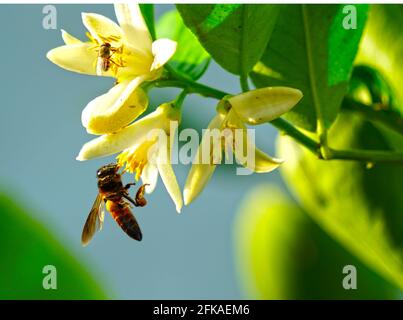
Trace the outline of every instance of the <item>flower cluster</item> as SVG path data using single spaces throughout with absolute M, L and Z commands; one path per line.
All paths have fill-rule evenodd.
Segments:
M 179 213 L 184 203 L 189 204 L 203 189 L 212 175 L 217 164 L 221 163 L 223 152 L 232 151 L 238 162 L 254 172 L 268 172 L 278 167 L 282 161 L 271 157 L 255 147 L 254 142 L 248 134 L 247 125 L 257 125 L 273 120 L 291 109 L 302 98 L 302 93 L 296 89 L 281 87 L 265 88 L 253 90 L 234 96 L 226 96 L 218 103 L 217 114 L 210 123 L 207 129 L 218 129 L 226 143 L 212 146 L 203 156 L 203 146 L 212 144 L 208 137 L 204 135 L 188 177 L 184 188 L 183 197 L 171 164 L 171 150 L 172 142 L 160 143 L 162 131 L 168 138 L 173 136 L 177 127 L 172 127 L 171 122 L 179 123 L 181 119 L 181 110 L 176 101 L 163 104 L 150 114 L 140 119 L 136 120 L 148 107 L 148 97 L 143 87 L 146 82 L 152 83 L 161 77 L 164 66 L 176 51 L 176 42 L 168 39 L 160 39 L 153 41 L 138 5 L 134 4 L 115 4 L 115 10 L 118 24 L 103 16 L 91 13 L 82 13 L 83 22 L 88 31 L 85 43 L 62 30 L 62 36 L 65 44 L 48 52 L 47 57 L 54 63 L 67 70 L 91 75 L 112 77 L 116 79 L 114 86 L 106 93 L 89 102 L 82 112 L 82 123 L 88 133 L 100 136 L 84 144 L 76 160 L 82 161 L 119 153 L 117 160 L 120 167 L 133 174 L 145 184 L 147 193 L 153 192 L 159 175 L 160 176 Z M 245 158 L 242 150 L 252 147 L 253 162 Z M 242 132 L 241 139 L 235 139 L 236 131 Z
M 226 97 L 220 101 L 217 107 L 217 114 L 212 120 L 208 126 L 209 130 L 217 129 L 222 132 L 225 137 L 225 131 L 232 133 L 235 130 L 241 133 L 241 139 L 236 139 L 236 134 L 230 134 L 229 143 L 228 140 L 221 144 L 216 144 L 211 148 L 202 148 L 206 145 L 210 144 L 206 134 L 204 135 L 196 156 L 196 163 L 193 164 L 184 187 L 184 199 L 186 205 L 193 201 L 203 189 L 209 180 L 215 170 L 216 164 L 221 163 L 222 152 L 230 148 L 237 160 L 245 167 L 257 173 L 267 173 L 277 168 L 282 162 L 282 160 L 271 157 L 254 146 L 254 141 L 249 136 L 246 125 L 259 125 L 275 119 L 292 108 L 302 98 L 302 94 L 299 90 L 285 87 L 269 87 L 254 90 L 230 97 Z M 205 163 L 201 150 L 205 150 L 210 149 L 210 163 Z M 253 162 L 243 156 L 247 148 L 252 149 L 252 156 Z M 224 150 L 216 150 L 221 147 Z
M 90 134 L 106 134 L 114 132 L 129 124 L 144 112 L 148 105 L 148 98 L 140 86 L 143 82 L 157 79 L 161 74 L 164 65 L 176 51 L 176 42 L 168 39 L 159 39 L 153 42 L 138 5 L 134 4 L 115 4 L 115 11 L 119 25 L 108 18 L 98 14 L 90 13 L 82 13 L 83 25 L 88 29 L 88 41 L 83 42 L 72 36 L 63 30 L 62 35 L 65 45 L 54 49 L 48 52 L 47 56 L 52 62 L 65 69 L 83 74 L 112 77 L 116 78 L 116 84 L 106 93 L 92 100 L 84 109 L 82 115 L 82 124 Z

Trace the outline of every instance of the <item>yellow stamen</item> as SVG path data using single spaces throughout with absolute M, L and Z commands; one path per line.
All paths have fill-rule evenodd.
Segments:
M 147 140 L 142 143 L 136 148 L 131 148 L 127 149 L 117 156 L 118 165 L 123 168 L 127 171 L 131 173 L 135 173 L 135 179 L 139 180 L 141 176 L 143 170 L 149 161 L 148 156 L 150 148 L 154 145 L 157 139 L 150 139 L 152 140 Z

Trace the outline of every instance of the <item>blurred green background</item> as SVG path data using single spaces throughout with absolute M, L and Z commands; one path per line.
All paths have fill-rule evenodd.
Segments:
M 377 183 L 395 177 L 394 188 L 400 189 L 400 169 L 387 168 L 367 172 L 364 166 L 345 166 L 338 161 L 331 167 L 322 167 L 295 146 L 298 156 L 291 157 L 283 170 L 285 180 L 290 184 L 297 179 L 300 183 L 291 188 L 302 204 L 297 204 L 286 187 L 279 170 L 269 174 L 236 176 L 234 167 L 219 167 L 209 185 L 200 197 L 178 215 L 162 183 L 149 198 L 148 206 L 134 211 L 145 234 L 140 244 L 128 238 L 107 214 L 104 228 L 87 248 L 82 248 L 80 242 L 82 227 L 97 193 L 95 171 L 113 158 L 80 163 L 74 159 L 82 144 L 91 138 L 81 125 L 80 117 L 83 107 L 95 97 L 107 91 L 114 81 L 66 72 L 49 62 L 45 56 L 48 50 L 62 44 L 60 28 L 82 39 L 85 31 L 81 21 L 81 12 L 96 12 L 115 19 L 113 5 L 57 5 L 57 30 L 43 30 L 42 25 L 42 5 L 0 5 L 0 28 L 7 31 L 7 59 L 0 59 L 2 83 L 1 89 L 2 103 L 0 122 L 1 160 L 0 173 L 0 211 L 1 217 L 0 298 L 93 299 L 115 298 L 124 299 L 254 299 L 400 298 L 402 293 L 395 284 L 401 279 L 400 264 L 393 259 L 395 251 L 389 252 L 388 242 L 381 242 L 373 255 L 359 246 L 347 246 L 354 238 L 335 232 L 318 216 L 321 211 L 343 210 L 348 206 L 350 217 L 361 210 L 395 212 L 403 203 L 396 192 L 382 200 L 374 201 L 374 207 L 357 209 L 355 201 L 365 204 L 387 192 Z M 203 129 L 214 114 L 216 101 L 191 95 L 185 102 L 183 125 Z M 318 196 L 338 202 L 351 196 L 349 189 L 334 194 L 320 185 L 313 183 L 314 177 L 330 174 L 325 183 L 331 190 L 355 171 L 361 180 L 352 184 L 354 190 L 360 190 L 350 201 L 355 205 L 335 207 L 315 201 Z M 212 62 L 202 82 L 231 93 L 240 92 L 238 80 Z M 286 159 L 293 152 L 284 147 L 293 143 L 280 140 L 277 153 L 275 145 L 277 131 L 270 126 L 262 126 L 257 129 L 257 145 L 271 154 L 281 153 Z M 344 265 L 355 265 L 358 272 L 358 290 L 345 291 L 342 287 Z M 55 265 L 58 273 L 58 290 L 44 290 L 42 286 L 44 265 Z M 160 89 L 151 91 L 151 110 L 159 104 L 173 99 L 179 91 L 172 89 Z M 400 243 L 402 220 L 400 208 L 393 223 L 393 241 Z M 178 164 L 175 168 L 180 184 L 184 184 L 189 167 Z M 368 232 L 365 212 L 361 217 L 361 230 L 377 243 L 378 233 Z M 173 9 L 173 5 L 155 5 L 156 18 Z M 368 184 L 379 187 L 377 192 L 363 187 Z M 357 130 L 366 125 L 358 118 Z M 310 169 L 310 181 L 303 176 Z M 346 125 L 340 122 L 339 129 L 343 131 Z M 342 222 L 353 225 L 354 219 Z M 385 258 L 385 266 L 378 267 Z M 349 141 L 347 132 L 343 141 Z M 380 138 L 378 144 L 387 143 Z

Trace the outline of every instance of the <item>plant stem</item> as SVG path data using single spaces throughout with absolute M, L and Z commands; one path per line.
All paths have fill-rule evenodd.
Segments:
M 240 78 L 240 87 L 241 85 L 242 92 L 246 92 L 249 91 L 248 76 L 246 75 L 241 75 Z
M 181 110 L 182 108 L 183 103 L 188 93 L 188 91 L 185 87 L 183 90 L 176 98 L 173 102 L 175 106 L 176 109 Z
M 377 150 L 362 150 L 358 149 L 352 150 L 336 150 L 329 147 L 330 158 L 329 160 L 337 159 L 350 160 L 362 161 L 370 163 L 387 162 L 398 162 L 403 163 L 403 153 L 399 153 L 387 151 Z
M 227 93 L 207 86 L 199 83 L 187 80 L 185 82 L 181 80 L 159 80 L 154 83 L 154 87 L 166 87 L 187 88 L 188 93 L 196 93 L 206 97 L 214 98 L 219 100 L 229 94 Z
M 303 24 L 305 32 L 305 39 L 307 55 L 307 65 L 309 72 L 310 76 L 309 78 L 313 103 L 313 107 L 315 108 L 317 121 L 317 127 L 316 129 L 318 136 L 320 146 L 321 158 L 327 159 L 329 156 L 328 152 L 329 150 L 327 138 L 327 130 L 322 110 L 322 102 L 319 97 L 317 86 L 317 81 L 314 70 L 315 63 L 314 58 L 312 55 L 311 36 L 311 29 L 308 20 L 307 5 L 301 5 Z
M 320 144 L 316 141 L 312 139 L 300 131 L 287 121 L 281 118 L 278 118 L 273 120 L 269 123 L 271 124 L 275 127 L 283 134 L 285 134 L 292 137 L 293 138 L 312 152 L 319 157 L 321 157 L 320 150 Z

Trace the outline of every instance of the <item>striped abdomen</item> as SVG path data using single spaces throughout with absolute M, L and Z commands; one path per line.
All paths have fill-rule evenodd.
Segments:
M 129 207 L 127 203 L 123 199 L 119 202 L 107 201 L 106 206 L 108 210 L 112 216 L 125 233 L 129 235 L 133 239 L 140 241 L 142 240 L 142 234 L 139 226 Z

